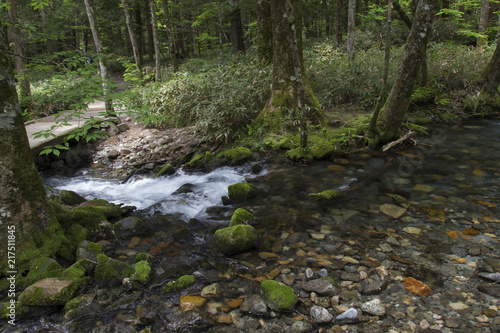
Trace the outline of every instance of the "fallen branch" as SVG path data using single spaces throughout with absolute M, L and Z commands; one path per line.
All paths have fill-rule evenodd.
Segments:
M 411 137 L 417 134 L 417 132 L 414 132 L 410 130 L 409 132 L 397 140 L 387 144 L 388 145 L 383 146 L 382 151 L 384 151 L 384 152 L 388 150 Z

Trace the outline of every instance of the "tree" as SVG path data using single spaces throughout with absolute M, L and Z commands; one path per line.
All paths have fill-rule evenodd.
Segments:
M 498 96 L 498 87 L 500 83 L 500 47 L 497 46 L 488 64 L 484 70 L 482 75 L 484 84 L 483 82 L 482 88 L 480 94 L 480 99 L 490 98 L 494 98 Z
M 436 9 L 436 3 L 432 0 L 421 0 L 418 5 L 415 14 L 411 30 L 407 40 L 399 68 L 396 80 L 393 86 L 388 99 L 377 120 L 377 140 L 380 142 L 386 142 L 397 138 L 400 132 L 400 128 L 406 114 L 410 100 L 424 56 Z
M 258 36 L 257 51 L 260 59 L 262 63 L 267 64 L 272 62 L 273 43 L 272 42 L 272 26 L 271 9 L 271 5 L 270 0 L 257 0 L 257 14 Z
M 481 0 L 481 9 L 480 13 L 479 30 L 479 34 L 480 34 L 477 41 L 477 47 L 480 48 L 487 46 L 488 42 L 487 34 L 487 30 L 489 13 L 490 1 L 488 0 Z
M 135 61 L 138 72 L 138 76 L 141 83 L 143 79 L 142 70 L 142 64 L 140 55 L 140 51 L 136 36 L 132 26 L 131 21 L 128 3 L 128 0 L 122 0 L 122 4 L 125 18 L 128 31 L 131 43 Z
M 241 52 L 245 52 L 245 46 L 243 40 L 243 29 L 241 15 L 241 10 L 240 5 L 238 0 L 229 0 L 229 4 L 233 7 L 230 14 L 231 34 L 232 50 L 234 54 Z
M 0 248 L 0 270 L 4 275 L 10 271 L 16 271 L 19 275 L 27 269 L 30 260 L 42 256 L 54 256 L 61 246 L 62 230 L 48 201 L 45 190 L 34 164 L 25 129 L 21 110 L 18 100 L 11 64 L 7 55 L 6 37 L 2 34 L 0 38 L 0 153 L 2 157 L 0 161 L 0 167 L 2 171 L 0 175 L 0 232 L 5 245 Z M 8 249 L 7 244 L 13 249 Z
M 160 45 L 157 21 L 156 14 L 155 0 L 149 0 L 149 4 L 151 17 L 152 32 L 154 45 L 155 55 L 155 82 L 159 82 L 161 78 L 161 65 L 160 63 L 161 57 Z
M 16 4 L 16 0 L 10 0 L 10 6 L 8 12 L 9 19 L 10 23 L 10 28 L 11 36 L 15 57 L 15 65 L 18 77 L 21 83 L 20 88 L 20 93 L 21 97 L 26 97 L 31 95 L 30 83 L 25 71 L 26 69 L 26 63 L 24 55 L 23 39 L 21 31 L 18 26 L 19 24 L 17 13 Z
M 355 12 L 356 0 L 349 0 L 348 13 L 348 20 L 347 43 L 347 55 L 348 59 L 350 62 L 354 60 L 355 53 L 354 48 L 355 26 Z
M 94 41 L 96 52 L 99 56 L 98 60 L 99 62 L 101 76 L 103 83 L 102 83 L 105 102 L 105 108 L 107 114 L 113 114 L 114 112 L 112 101 L 109 97 L 110 93 L 110 90 L 108 85 L 109 77 L 105 58 L 101 39 L 98 30 L 97 23 L 95 17 L 94 10 L 90 2 L 92 0 L 84 0 L 86 10 L 88 18 Z
M 335 48 L 339 48 L 342 43 L 342 35 L 343 37 L 342 30 L 342 4 L 343 0 L 336 0 L 335 24 L 335 37 L 336 35 L 335 42 Z
M 177 57 L 175 49 L 174 38 L 172 31 L 171 25 L 171 21 L 169 11 L 168 4 L 168 0 L 162 0 L 162 4 L 166 29 L 166 34 L 169 46 L 169 50 L 171 58 L 172 65 L 173 71 L 174 73 L 178 71 L 178 64 Z
M 271 0 L 271 5 L 273 40 L 273 76 L 270 99 L 257 118 L 256 123 L 261 123 L 272 132 L 281 132 L 284 128 L 283 117 L 290 116 L 296 119 L 300 119 L 300 108 L 297 101 L 298 96 L 303 93 L 303 104 L 312 110 L 309 117 L 320 123 L 325 123 L 324 114 L 306 76 L 302 52 L 302 29 L 301 0 L 295 0 L 282 1 L 278 0 Z M 296 46 L 296 52 L 293 51 Z

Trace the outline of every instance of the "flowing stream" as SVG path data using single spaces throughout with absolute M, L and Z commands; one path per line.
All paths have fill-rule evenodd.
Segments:
M 498 305 L 494 298 L 478 292 L 476 287 L 481 282 L 477 274 L 483 259 L 500 258 L 500 148 L 500 121 L 473 121 L 463 124 L 430 130 L 430 136 L 416 138 L 414 147 L 395 153 L 367 152 L 347 157 L 315 162 L 306 166 L 295 165 L 283 158 L 276 157 L 265 162 L 265 173 L 250 175 L 248 166 L 218 169 L 208 174 L 189 174 L 179 169 L 175 175 L 162 178 L 136 178 L 123 184 L 118 181 L 97 178 L 85 173 L 73 178 L 53 177 L 44 179 L 45 184 L 57 190 L 73 190 L 89 199 L 100 198 L 116 203 L 136 206 L 152 231 L 135 244 L 129 239 L 117 240 L 105 254 L 132 264 L 137 253 L 164 247 L 156 254 L 151 280 L 145 287 L 129 291 L 122 286 L 106 289 L 94 286 L 82 291 L 92 297 L 84 316 L 73 320 L 65 319 L 63 309 L 21 322 L 18 332 L 27 327 L 32 332 L 89 332 L 88 327 L 98 326 L 94 332 L 136 332 L 149 327 L 152 332 L 180 332 L 205 331 L 212 324 L 222 329 L 236 326 L 243 332 L 270 332 L 272 327 L 287 327 L 296 313 L 257 317 L 236 311 L 232 324 L 218 322 L 225 314 L 213 304 L 209 317 L 216 323 L 206 324 L 204 314 L 181 313 L 177 310 L 181 295 L 198 295 L 204 286 L 216 282 L 221 286 L 221 297 L 209 303 L 224 302 L 258 293 L 259 282 L 241 275 L 267 276 L 278 268 L 277 280 L 286 281 L 298 289 L 308 266 L 315 272 L 324 267 L 349 292 L 355 289 L 349 287 L 367 268 L 360 264 L 338 265 L 344 257 L 379 260 L 394 276 L 411 274 L 402 266 L 419 267 L 413 274 L 418 277 L 419 272 L 433 272 L 432 279 L 421 276 L 433 289 L 433 295 L 424 302 L 414 301 L 411 316 L 408 307 L 408 292 L 396 284 L 377 295 L 388 309 L 403 312 L 404 320 L 388 315 L 381 317 L 386 328 L 400 329 L 411 317 L 418 327 L 422 318 L 442 332 L 449 332 L 444 319 L 458 318 L 460 327 L 466 330 L 477 328 L 476 312 L 485 307 Z M 240 206 L 254 213 L 260 239 L 257 249 L 232 256 L 223 256 L 213 244 L 212 237 L 215 228 L 227 225 L 233 211 Z M 221 196 L 227 195 L 227 185 L 248 180 L 259 188 L 260 196 L 237 206 L 222 206 Z M 158 287 L 184 274 L 193 274 L 202 277 L 196 285 L 184 292 L 160 295 Z M 310 195 L 331 189 L 345 190 L 374 175 L 384 167 L 384 173 L 360 188 L 332 201 L 321 201 Z M 357 306 L 373 297 L 362 294 L 362 300 L 353 303 L 342 298 L 337 301 L 344 307 Z M 187 224 L 190 234 L 175 240 L 173 230 Z M 451 302 L 469 304 L 469 308 L 460 313 L 446 305 Z M 117 301 L 134 296 L 125 306 Z M 492 325 L 476 332 L 496 331 Z M 263 257 L 261 253 L 273 253 L 272 257 Z M 387 167 L 390 157 L 394 162 Z

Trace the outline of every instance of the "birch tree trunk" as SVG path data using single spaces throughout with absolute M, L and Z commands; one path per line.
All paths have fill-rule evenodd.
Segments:
M 383 143 L 395 139 L 400 135 L 400 128 L 406 114 L 412 94 L 424 56 L 433 21 L 434 16 L 436 12 L 436 2 L 432 0 L 421 0 L 418 4 L 410 33 L 406 43 L 395 83 L 391 91 L 388 99 L 384 107 L 381 111 L 377 126 L 378 136 L 378 142 Z
M 134 56 L 135 63 L 138 71 L 138 76 L 141 83 L 143 80 L 142 67 L 141 58 L 139 52 L 139 45 L 138 45 L 136 36 L 131 23 L 129 8 L 128 4 L 128 0 L 122 0 L 122 2 L 125 18 L 126 24 L 128 31 L 131 43 Z
M 92 0 L 84 0 L 86 10 L 89 21 L 89 23 L 93 37 L 96 50 L 96 53 L 100 55 L 99 58 L 99 63 L 101 76 L 103 83 L 102 83 L 105 102 L 105 107 L 107 115 L 113 115 L 114 113 L 113 104 L 111 98 L 109 97 L 110 93 L 110 90 L 108 85 L 109 77 L 103 50 L 102 42 L 100 38 L 93 8 L 90 2 Z
M 169 51 L 171 59 L 173 71 L 175 74 L 178 70 L 178 64 L 174 41 L 174 37 L 172 32 L 170 15 L 168 5 L 168 0 L 162 0 L 162 4 L 164 13 L 164 17 L 166 29 L 166 33 L 169 46 Z
M 355 56 L 354 44 L 355 30 L 355 12 L 356 0 L 349 0 L 348 15 L 348 19 L 347 42 L 347 55 L 349 62 L 353 61 Z
M 151 16 L 151 20 L 153 40 L 154 44 L 155 56 L 155 81 L 158 82 L 161 80 L 161 68 L 160 64 L 161 56 L 159 38 L 158 31 L 158 27 L 156 15 L 155 1 L 153 0 L 149 0 L 149 5 Z
M 481 0 L 481 9 L 479 27 L 479 33 L 484 36 L 482 36 L 478 37 L 477 43 L 477 47 L 480 48 L 487 46 L 488 42 L 487 33 L 488 17 L 490 4 L 489 0 Z

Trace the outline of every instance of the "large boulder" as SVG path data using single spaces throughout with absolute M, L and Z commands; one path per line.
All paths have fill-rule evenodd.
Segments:
M 256 246 L 258 238 L 258 235 L 256 231 L 253 227 L 249 225 L 240 224 L 238 225 L 232 226 L 225 228 L 220 229 L 215 232 L 214 239 L 215 243 L 221 252 L 227 255 L 236 253 L 244 251 L 252 248 Z
M 36 283 L 26 288 L 19 297 L 19 302 L 24 305 L 33 306 L 61 306 L 70 300 L 81 285 L 81 280 L 54 278 L 48 278 L 39 281 Z
M 59 194 L 59 196 L 62 202 L 66 204 L 71 206 L 78 205 L 86 201 L 88 201 L 87 200 L 74 191 L 62 190 L 61 190 Z
M 33 260 L 30 266 L 29 272 L 24 280 L 21 284 L 21 287 L 30 285 L 40 280 L 52 277 L 57 277 L 61 274 L 62 270 L 62 266 L 55 260 L 51 258 L 45 257 L 40 257 Z
M 252 219 L 254 215 L 246 210 L 242 208 L 238 208 L 233 214 L 231 218 L 229 226 L 232 226 L 240 224 L 246 224 Z
M 257 192 L 256 186 L 250 183 L 243 182 L 234 184 L 228 186 L 228 195 L 230 200 L 234 202 L 242 202 L 252 198 L 256 196 Z
M 142 235 L 148 232 L 149 228 L 147 224 L 142 220 L 138 218 L 134 217 L 127 217 L 122 219 L 114 224 L 113 226 L 116 236 L 120 238 L 127 238 L 131 236 Z

